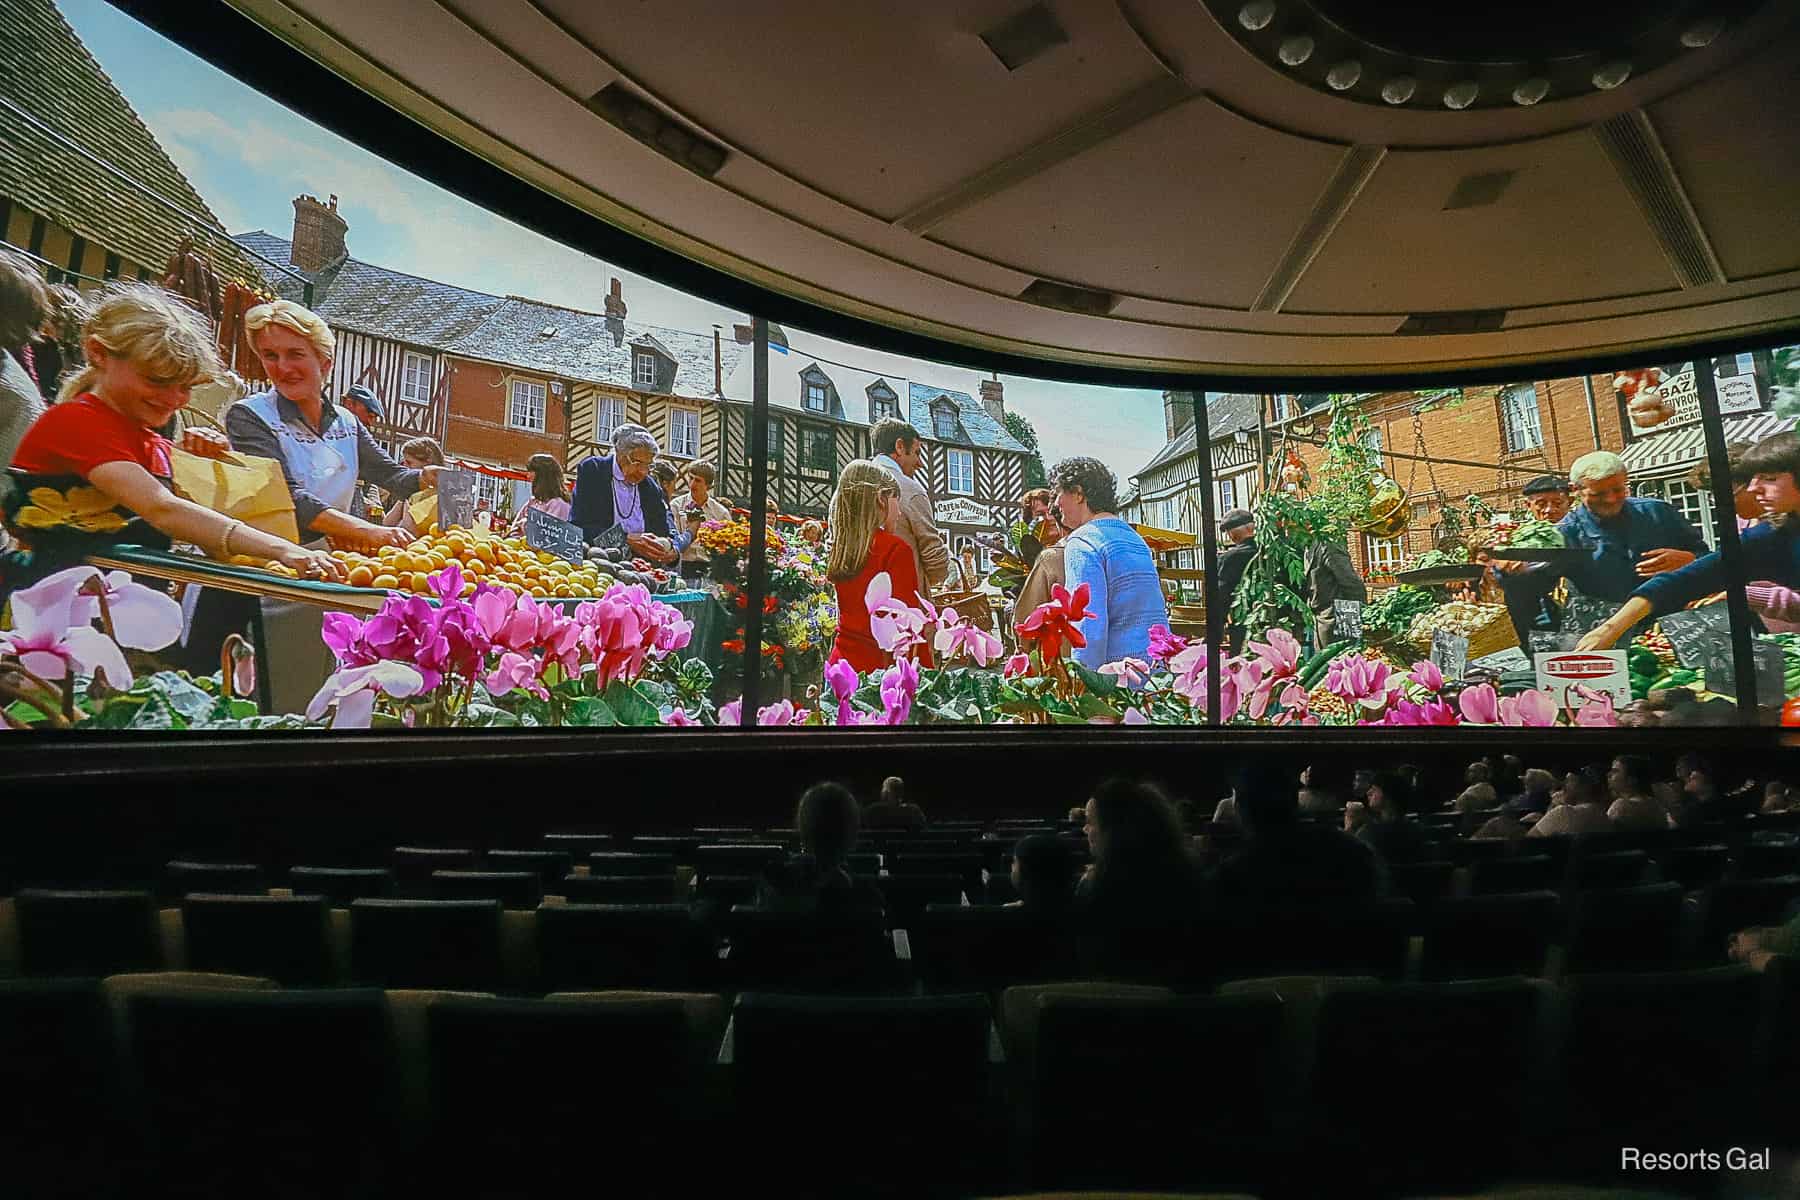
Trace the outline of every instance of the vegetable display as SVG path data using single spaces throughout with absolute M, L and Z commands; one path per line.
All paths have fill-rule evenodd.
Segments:
M 1400 636 L 1407 633 L 1415 619 L 1435 607 L 1435 600 L 1428 590 L 1410 586 L 1399 586 L 1383 592 L 1364 606 L 1363 623 L 1365 631 L 1384 631 L 1390 636 Z
M 1413 571 L 1442 566 L 1467 565 L 1471 560 L 1467 549 L 1459 546 L 1449 550 L 1435 549 L 1422 554 L 1404 566 L 1403 571 Z
M 1555 524 L 1540 520 L 1531 520 L 1522 524 L 1512 533 L 1508 545 L 1514 548 L 1548 549 L 1563 548 L 1566 544 L 1565 539 Z
M 1443 632 L 1456 636 L 1471 637 L 1490 623 L 1496 612 L 1504 612 L 1504 606 L 1457 601 L 1448 603 L 1422 614 L 1414 620 L 1409 632 L 1410 638 L 1416 642 L 1429 643 L 1434 632 Z

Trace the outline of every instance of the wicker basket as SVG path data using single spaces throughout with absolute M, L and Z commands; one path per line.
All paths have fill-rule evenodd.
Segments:
M 934 606 L 940 611 L 947 608 L 955 609 L 959 617 L 968 623 L 989 633 L 994 632 L 994 621 L 989 594 L 981 591 L 957 591 L 935 595 L 931 598 Z
M 1519 645 L 1516 631 L 1504 605 L 1480 605 L 1488 611 L 1484 623 L 1470 635 L 1467 658 L 1470 662 Z M 1429 655 L 1431 650 L 1431 632 L 1424 626 L 1432 614 L 1425 613 L 1416 618 L 1408 634 L 1408 642 L 1423 655 Z

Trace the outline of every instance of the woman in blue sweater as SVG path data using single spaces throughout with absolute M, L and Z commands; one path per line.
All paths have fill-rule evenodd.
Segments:
M 1675 571 L 1653 577 L 1637 588 L 1616 614 L 1580 640 L 1578 650 L 1609 649 L 1624 633 L 1643 619 L 1682 609 L 1695 601 L 1752 580 L 1745 592 L 1753 610 L 1766 611 L 1779 602 L 1777 594 L 1800 586 L 1800 506 L 1800 435 L 1790 431 L 1772 436 L 1745 451 L 1740 469 L 1750 477 L 1746 490 L 1755 497 L 1769 519 L 1744 531 L 1740 536 L 1744 573 L 1738 580 L 1728 579 L 1721 554 L 1714 551 Z
M 1143 538 L 1116 514 L 1116 477 L 1104 464 L 1093 458 L 1079 457 L 1059 461 L 1049 472 L 1049 482 L 1063 525 L 1073 531 L 1065 541 L 1064 569 L 1067 589 L 1072 593 L 1083 583 L 1090 585 L 1089 616 L 1080 626 L 1087 643 L 1075 651 L 1075 659 L 1091 669 L 1129 657 L 1146 658 L 1151 627 L 1168 624 L 1168 614 L 1153 556 Z

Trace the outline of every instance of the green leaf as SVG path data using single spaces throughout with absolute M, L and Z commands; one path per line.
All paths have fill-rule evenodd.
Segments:
M 1121 711 L 1098 696 L 1091 694 L 1084 694 L 1074 699 L 1073 706 L 1078 714 L 1083 718 L 1105 717 L 1116 720 L 1121 719 L 1123 715 Z
M 1115 678 L 1090 669 L 1077 661 L 1071 660 L 1068 665 L 1072 673 L 1083 682 L 1088 692 L 1098 696 L 1111 696 L 1119 690 L 1119 686 Z
M 157 697 L 185 721 L 204 720 L 212 714 L 215 698 L 199 687 L 186 674 L 170 671 L 163 671 L 138 681 L 132 690 L 135 694 L 141 689 Z
M 491 704 L 476 703 L 472 701 L 463 711 L 458 723 L 465 726 L 483 728 L 506 727 L 519 727 L 521 722 L 519 717 Z
M 571 726 L 594 727 L 609 727 L 621 724 L 618 715 L 605 699 L 598 697 L 580 697 L 571 703 L 567 710 L 566 723 Z
M 91 705 L 89 718 L 82 723 L 82 727 L 96 729 L 123 729 L 133 727 L 133 723 L 141 709 L 152 703 L 151 697 L 126 693 L 111 697 L 105 701 Z
M 208 721 L 238 720 L 259 715 L 255 702 L 240 698 L 225 699 L 219 698 Z
M 623 681 L 615 680 L 604 691 L 601 698 L 612 711 L 615 723 L 632 727 L 654 726 L 659 724 L 659 707 L 655 702 Z
M 48 715 L 43 713 L 37 708 L 23 700 L 18 700 L 6 709 L 7 714 L 18 720 L 29 724 L 41 721 L 48 720 Z
M 136 730 L 172 730 L 185 729 L 187 725 L 164 700 L 159 697 L 152 699 L 141 706 L 128 723 L 127 727 Z

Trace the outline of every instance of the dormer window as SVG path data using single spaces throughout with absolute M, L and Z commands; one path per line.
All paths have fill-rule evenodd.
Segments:
M 932 407 L 934 435 L 938 440 L 955 440 L 958 436 L 958 425 L 955 407 L 947 402 L 939 402 Z
M 634 353 L 634 381 L 637 386 L 644 388 L 654 388 L 658 380 L 658 369 L 656 355 L 651 351 L 639 350 Z
M 877 382 L 868 389 L 869 405 L 869 419 L 871 426 L 887 419 L 897 418 L 898 413 L 897 395 L 883 382 Z
M 807 379 L 804 384 L 804 394 L 805 406 L 808 411 L 824 413 L 829 410 L 829 399 L 826 385 L 821 381 L 814 379 Z

